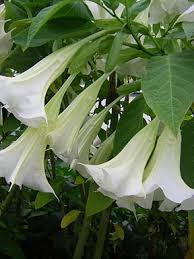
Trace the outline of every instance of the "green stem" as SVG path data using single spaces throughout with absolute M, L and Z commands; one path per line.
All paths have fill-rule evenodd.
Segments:
M 84 251 L 85 246 L 88 238 L 89 233 L 89 229 L 91 221 L 91 217 L 87 217 L 85 214 L 84 218 L 81 232 L 79 234 L 78 240 L 76 245 L 75 252 L 74 251 L 73 259 L 81 259 L 83 257 Z
M 111 208 L 109 208 L 103 211 L 101 216 L 99 229 L 97 237 L 97 241 L 96 243 L 95 250 L 94 254 L 93 259 L 101 259 L 103 254 L 104 246 L 105 241 L 108 227 L 109 222 L 109 218 L 111 210 Z
M 7 211 L 10 206 L 12 202 L 13 197 L 14 198 L 19 187 L 17 185 L 13 185 L 12 189 L 11 190 L 8 194 L 3 202 L 1 203 L 0 208 L 0 216 L 1 216 Z
M 108 105 L 115 100 L 118 96 L 117 91 L 116 93 L 117 85 L 117 77 L 116 72 L 112 72 L 112 73 L 109 78 L 109 92 L 106 101 L 106 105 Z M 113 132 L 116 128 L 118 121 L 118 110 L 114 107 L 113 106 L 111 120 L 111 124 L 109 130 L 110 130 L 110 134 L 114 133 Z
M 55 162 L 55 158 L 52 150 L 50 150 L 49 154 L 50 152 L 50 161 L 51 165 L 52 177 L 54 180 L 56 177 Z
M 138 37 L 133 31 L 131 26 L 128 22 L 128 28 L 131 34 L 135 40 L 139 47 L 139 49 L 140 49 L 144 52 L 150 56 L 153 56 L 153 53 L 152 53 L 142 45 L 141 41 Z
M 158 51 L 162 53 L 163 55 L 164 53 L 164 51 L 162 50 L 160 45 L 157 41 L 151 34 L 150 32 L 149 35 L 149 36 L 152 41 L 156 47 Z

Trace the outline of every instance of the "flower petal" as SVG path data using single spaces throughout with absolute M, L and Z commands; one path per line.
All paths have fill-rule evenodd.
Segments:
M 99 91 L 103 83 L 106 80 L 107 76 L 106 74 L 102 76 L 75 98 L 71 104 L 59 115 L 56 126 L 56 129 L 50 133 L 49 132 L 49 137 L 50 145 L 53 149 L 56 154 L 63 160 L 67 161 L 71 160 L 71 153 L 73 148 L 80 129 L 89 112 L 93 106 L 96 100 Z
M 105 32 L 101 31 L 79 41 L 79 42 L 58 50 L 43 59 L 35 65 L 26 71 L 14 77 L 10 77 L 0 76 L 0 100 L 11 113 L 23 123 L 31 127 L 38 127 L 41 123 L 45 123 L 47 120 L 44 107 L 44 101 L 47 90 L 51 83 L 62 73 L 69 63 L 76 52 L 89 41 L 99 37 L 105 34 Z
M 105 163 L 98 165 L 93 165 L 79 164 L 86 168 L 88 173 L 100 187 L 98 191 L 104 191 L 108 192 L 117 197 L 130 196 L 132 195 L 141 197 L 146 195 L 145 194 L 143 186 L 142 181 L 144 169 L 150 156 L 154 146 L 159 125 L 159 121 L 156 119 L 149 124 L 136 134 L 119 154 L 111 160 Z
M 154 153 L 145 171 L 145 178 L 144 187 L 147 194 L 152 192 L 158 188 L 161 188 L 166 198 L 176 203 L 180 203 L 186 199 L 190 198 L 194 194 L 194 190 L 186 185 L 181 177 L 180 166 L 181 142 L 181 136 L 180 131 L 176 138 L 171 131 L 166 127 L 165 127 L 161 135 L 158 140 Z
M 12 143 L 9 147 L 5 149 L 0 151 L 0 176 L 5 178 L 8 183 L 15 184 L 19 185 L 20 187 L 23 185 L 31 188 L 37 190 L 45 192 L 50 192 L 54 193 L 53 189 L 49 184 L 47 180 L 45 175 L 44 164 L 44 155 L 47 143 L 47 137 L 45 133 L 45 129 L 46 128 L 37 129 L 28 128 L 21 136 L 18 140 Z

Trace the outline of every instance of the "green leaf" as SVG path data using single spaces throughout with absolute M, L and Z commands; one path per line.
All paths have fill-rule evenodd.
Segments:
M 129 16 L 132 21 L 141 11 L 142 11 L 147 8 L 150 2 L 150 0 L 141 0 L 137 2 L 136 2 L 130 6 L 129 5 L 128 12 Z M 124 11 L 124 15 L 126 15 L 126 11 Z
M 174 134 L 177 134 L 179 128 L 182 122 L 187 111 L 191 105 L 194 99 L 194 89 L 193 85 L 194 79 L 194 68 L 193 64 L 194 56 L 194 51 L 183 51 L 185 52 L 173 54 L 165 56 L 160 56 L 151 58 L 150 62 L 147 67 L 147 72 L 145 76 L 142 80 L 142 88 L 145 99 L 147 103 L 153 111 L 159 118 L 163 122 L 172 130 Z
M 86 22 L 81 19 L 77 18 L 72 18 L 66 17 L 68 18 L 57 19 L 47 22 L 47 23 L 35 36 L 30 43 L 29 47 L 34 47 L 42 45 L 46 43 L 51 40 L 64 39 L 83 37 L 87 36 L 87 35 L 96 31 L 96 27 L 90 22 Z M 19 45 L 23 48 L 25 48 L 29 27 L 21 32 L 14 36 L 14 42 Z
M 60 11 L 55 14 L 53 18 L 55 19 L 60 17 L 61 18 L 63 17 L 80 18 L 88 21 L 92 19 L 93 17 L 91 13 L 88 8 L 82 1 L 77 0 L 75 1 L 70 1 L 73 3 L 69 3 L 63 7 Z
M 118 224 L 114 224 L 115 231 L 115 235 L 116 239 L 124 240 L 125 234 L 123 228 Z
M 109 8 L 115 11 L 118 7 L 119 5 L 119 1 L 117 0 L 103 0 L 104 4 Z
M 34 17 L 30 26 L 27 39 L 26 48 L 28 48 L 31 42 L 36 35 L 40 30 L 55 14 L 62 8 L 70 2 L 73 0 L 63 0 L 56 4 L 45 8 L 41 10 L 35 18 Z
M 8 67 L 20 73 L 25 71 L 37 63 L 42 58 L 43 54 L 43 53 L 40 52 L 39 49 L 29 49 L 24 52 L 23 52 L 19 46 L 17 47 L 11 51 L 5 61 L 1 64 L 1 68 L 4 69 L 8 68 Z
M 141 88 L 141 80 L 136 80 L 138 81 L 135 81 L 131 83 L 122 85 L 116 90 L 119 95 L 127 95 L 132 93 L 135 92 L 139 91 Z
M 124 34 L 122 32 L 118 32 L 115 37 L 113 41 L 113 43 L 110 51 L 107 58 L 105 67 L 105 71 L 108 73 L 112 71 L 115 67 L 117 64 L 119 58 L 120 52 L 121 51 L 124 38 Z
M 90 187 L 89 194 L 86 206 L 86 216 L 88 217 L 100 212 L 104 210 L 110 206 L 113 202 L 113 200 L 108 197 L 104 196 L 104 195 L 97 191 L 97 185 L 93 183 L 91 183 Z
M 80 213 L 80 211 L 78 210 L 72 210 L 66 214 L 63 218 L 61 222 L 61 228 L 65 228 L 72 223 L 77 219 Z
M 126 105 L 123 113 L 121 117 L 117 126 L 114 143 L 113 156 L 117 155 L 125 146 L 136 133 L 144 127 L 143 115 L 146 105 L 144 98 L 140 97 L 138 97 L 130 103 Z
M 70 65 L 69 70 L 70 74 L 77 73 L 81 71 L 81 70 L 87 63 L 95 54 L 95 53 L 99 51 L 100 47 L 102 49 L 109 47 L 111 43 L 109 35 L 96 40 L 96 41 L 89 43 L 88 43 L 87 47 L 83 46 L 76 54 Z
M 5 4 L 6 11 L 5 15 L 5 19 L 8 20 L 10 19 L 12 22 L 16 20 L 21 19 L 27 18 L 27 16 L 24 10 L 16 5 L 10 2 L 6 1 Z
M 140 50 L 139 50 L 132 48 L 129 47 L 129 48 L 124 49 L 120 51 L 119 57 L 117 61 L 117 64 L 122 64 L 138 57 L 144 58 L 148 58 L 148 55 L 143 52 Z
M 181 172 L 183 180 L 185 181 L 187 185 L 188 185 L 192 188 L 194 188 L 194 144 L 194 119 L 191 120 L 186 122 L 183 128 L 182 129 L 182 134 L 181 159 Z
M 48 193 L 38 192 L 35 200 L 35 208 L 36 210 L 41 208 L 48 204 L 50 202 L 57 198 L 52 193 Z M 50 183 L 56 194 L 58 194 L 62 189 L 64 183 L 64 179 L 63 177 L 59 177 L 57 178 L 50 182 Z
M 98 19 L 100 20 L 95 20 L 95 24 L 98 28 L 106 30 L 111 30 L 115 29 L 115 31 L 121 29 L 121 27 L 122 27 L 120 22 L 118 20 L 114 19 Z
M 52 193 L 48 193 L 38 192 L 35 200 L 35 208 L 36 210 L 41 208 L 48 204 L 50 202 L 54 200 L 55 198 L 55 197 Z
M 9 117 L 5 119 L 3 126 L 3 130 L 4 134 L 12 131 L 15 131 L 20 125 L 21 124 L 20 121 L 19 121 L 12 115 L 9 116 Z

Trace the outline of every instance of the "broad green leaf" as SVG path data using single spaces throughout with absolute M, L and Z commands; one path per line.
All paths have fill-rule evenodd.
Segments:
M 72 210 L 66 214 L 63 218 L 61 222 L 61 228 L 65 228 L 72 223 L 77 219 L 80 213 L 80 211 L 78 210 Z
M 125 106 L 124 111 L 121 117 L 117 126 L 114 143 L 113 156 L 117 155 L 125 146 L 136 133 L 143 128 L 144 125 L 143 120 L 143 113 L 145 109 L 146 105 L 144 98 L 140 97 L 138 97 L 130 103 Z
M 100 212 L 104 210 L 110 206 L 113 202 L 113 200 L 108 197 L 104 196 L 104 195 L 97 191 L 97 185 L 93 183 L 91 183 L 90 187 L 89 194 L 86 206 L 86 216 L 88 217 Z
M 71 38 L 84 37 L 91 33 L 95 32 L 96 31 L 96 27 L 90 22 L 86 22 L 81 19 L 70 18 L 66 18 L 58 19 L 50 21 L 49 20 L 45 26 L 37 33 L 31 41 L 29 47 L 35 47 L 40 46 L 48 42 L 48 41 L 60 39 L 67 39 Z M 21 32 L 14 36 L 14 42 L 19 45 L 23 48 L 25 48 L 29 27 Z
M 55 19 L 59 17 L 61 18 L 64 17 L 70 17 L 75 18 L 73 19 L 80 18 L 86 20 L 91 20 L 93 17 L 91 13 L 86 6 L 82 1 L 76 0 L 77 1 L 72 1 L 63 7 L 60 11 L 55 14 L 53 18 Z
M 145 76 L 142 80 L 142 88 L 145 99 L 147 103 L 153 111 L 159 118 L 163 122 L 172 130 L 174 134 L 177 134 L 179 128 L 182 122 L 187 111 L 192 103 L 194 99 L 194 68 L 193 64 L 194 56 L 194 51 L 185 51 L 181 53 L 172 54 L 164 56 L 160 56 L 151 58 L 150 62 L 147 67 L 147 72 Z
M 28 48 L 32 40 L 40 30 L 55 14 L 67 4 L 73 0 L 63 0 L 56 4 L 45 8 L 40 11 L 37 16 L 33 19 L 29 29 L 26 46 L 26 48 Z
M 119 57 L 123 42 L 124 38 L 124 34 L 122 32 L 118 32 L 115 37 L 113 41 L 111 49 L 108 55 L 105 67 L 105 71 L 108 73 L 112 71 L 115 67 L 117 64 Z
M 181 157 L 181 171 L 182 177 L 186 183 L 187 184 L 192 188 L 194 188 L 194 144 L 194 119 L 191 120 L 186 122 L 183 128 L 182 129 L 182 138 Z
M 5 1 L 5 9 L 6 7 L 5 19 L 8 20 L 10 19 L 12 22 L 16 20 L 21 19 L 27 18 L 27 15 L 23 9 L 12 3 L 7 1 Z

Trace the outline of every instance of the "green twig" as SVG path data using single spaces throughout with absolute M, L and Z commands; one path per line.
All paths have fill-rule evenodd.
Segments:
M 55 158 L 52 150 L 49 151 L 50 156 L 51 170 L 52 174 L 52 178 L 55 179 L 56 177 L 55 162 Z
M 101 216 L 99 229 L 97 237 L 97 241 L 96 243 L 95 250 L 94 254 L 93 259 L 101 259 L 103 254 L 104 246 L 105 241 L 108 227 L 109 222 L 109 218 L 111 210 L 111 207 L 103 211 Z
M 85 214 L 82 226 L 82 229 L 80 233 L 79 234 L 78 239 L 75 250 L 73 257 L 73 259 L 81 259 L 83 256 L 86 243 L 88 238 L 90 225 L 91 221 L 91 217 L 87 217 Z
M 132 29 L 131 25 L 130 24 L 129 22 L 128 24 L 128 28 L 131 34 L 139 47 L 139 49 L 140 49 L 144 52 L 150 56 L 153 56 L 153 53 L 152 53 L 142 45 L 141 41 L 138 37 L 134 32 Z

